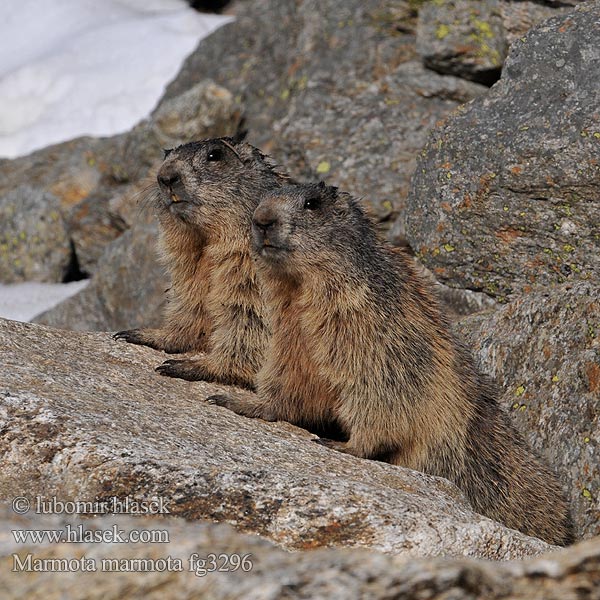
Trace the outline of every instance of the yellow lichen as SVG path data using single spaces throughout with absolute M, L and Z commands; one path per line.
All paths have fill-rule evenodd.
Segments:
M 450 32 L 450 29 L 448 25 L 444 24 L 440 24 L 436 30 L 435 34 L 437 39 L 441 40 L 448 36 Z
M 324 174 L 329 172 L 331 167 L 330 163 L 327 161 L 321 161 L 317 166 L 316 170 L 318 174 Z

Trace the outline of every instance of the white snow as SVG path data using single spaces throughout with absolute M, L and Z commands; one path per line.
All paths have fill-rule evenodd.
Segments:
M 15 157 L 43 147 L 82 135 L 106 136 L 128 130 L 153 109 L 169 81 L 175 77 L 185 57 L 191 53 L 201 39 L 228 21 L 230 17 L 197 13 L 183 0 L 18 0 L 1 0 L 0 8 L 0 157 Z
M 0 317 L 20 321 L 29 321 L 42 312 L 56 305 L 65 299 L 73 295 L 85 287 L 89 283 L 88 279 L 64 284 L 59 283 L 53 284 L 34 282 L 29 282 L 14 284 L 0 284 Z
M 176 75 L 185 57 L 191 53 L 201 39 L 228 21 L 230 17 L 202 14 L 195 11 L 183 0 L 0 0 L 0 157 L 13 158 L 46 146 L 83 135 L 106 136 L 126 131 L 151 112 L 168 84 Z M 0 317 L 27 321 L 85 287 L 86 281 L 64 284 L 48 284 L 32 282 L 13 285 L 0 285 Z

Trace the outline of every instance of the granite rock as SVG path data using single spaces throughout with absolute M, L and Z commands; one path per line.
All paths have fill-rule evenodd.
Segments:
M 165 354 L 112 340 L 109 334 L 66 332 L 37 325 L 0 320 L 0 361 L 4 367 L 0 390 L 0 498 L 47 496 L 63 501 L 97 501 L 114 497 L 139 501 L 167 498 L 172 516 L 232 523 L 238 530 L 259 534 L 288 549 L 309 549 L 322 546 L 366 547 L 391 553 L 418 556 L 459 555 L 502 560 L 540 554 L 552 546 L 505 527 L 471 511 L 459 490 L 446 480 L 383 463 L 359 459 L 330 450 L 314 442 L 314 435 L 285 423 L 268 423 L 244 418 L 205 402 L 208 396 L 221 392 L 244 395 L 251 392 L 200 382 L 193 383 L 162 377 L 153 371 Z
M 163 266 L 159 262 L 156 249 L 158 233 L 156 224 L 140 221 L 106 248 L 98 261 L 96 272 L 88 286 L 76 294 L 36 317 L 33 321 L 64 329 L 114 331 L 135 327 L 145 327 L 160 326 L 169 282 Z
M 15 283 L 31 280 L 47 282 L 63 282 L 67 277 L 72 260 L 71 244 L 64 216 L 58 199 L 51 193 L 26 185 L 20 185 L 0 197 L 0 283 Z
M 500 8 L 503 0 L 437 0 L 424 3 L 419 12 L 417 35 L 417 51 L 427 67 L 439 72 L 454 75 L 489 85 L 498 80 L 508 47 L 504 32 L 502 16 Z
M 438 279 L 452 285 L 482 291 L 501 300 L 539 284 L 544 286 L 576 279 L 597 278 L 600 272 L 600 235 L 597 224 L 600 220 L 598 188 L 600 181 L 600 89 L 595 83 L 600 77 L 600 1 L 582 3 L 575 11 L 542 23 L 512 45 L 502 78 L 487 95 L 458 110 L 434 131 L 419 158 L 410 189 L 405 229 L 410 245 Z
M 598 600 L 600 596 L 600 538 L 581 543 L 571 548 L 524 561 L 494 562 L 463 558 L 443 558 L 427 559 L 385 555 L 369 549 L 325 548 L 301 552 L 288 552 L 261 538 L 238 533 L 231 527 L 223 524 L 191 523 L 177 519 L 156 519 L 113 516 L 82 520 L 49 515 L 17 517 L 4 509 L 0 524 L 0 585 L 7 600 L 61 598 L 124 600 L 143 597 L 152 600 L 165 598 L 210 598 L 214 600 L 265 600 L 319 598 L 334 600 L 388 600 L 392 598 L 416 598 L 432 600 L 472 600 L 479 597 L 488 600 L 573 600 L 577 599 Z M 134 529 L 150 536 L 168 536 L 168 543 L 100 543 L 15 544 L 12 531 L 39 528 L 68 532 L 68 526 L 84 535 L 110 534 L 115 527 L 126 536 Z M 11 571 L 26 564 L 29 556 L 32 564 L 55 568 L 41 572 Z M 55 572 L 62 564 L 85 567 L 88 571 Z
M 563 483 L 571 502 L 572 513 L 578 534 L 585 537 L 600 535 L 600 289 L 596 283 L 581 282 L 533 292 L 516 299 L 496 312 L 468 317 L 458 323 L 457 328 L 477 357 L 484 371 L 494 377 L 503 390 L 501 401 L 512 421 L 532 447 L 544 455 Z

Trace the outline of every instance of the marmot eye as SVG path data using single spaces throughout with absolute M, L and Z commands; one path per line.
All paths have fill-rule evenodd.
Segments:
M 223 150 L 218 148 L 209 151 L 207 155 L 207 161 L 219 161 L 223 159 L 224 155 Z
M 304 208 L 310 210 L 314 210 L 319 208 L 321 203 L 320 198 L 318 197 L 313 197 L 311 198 L 307 198 L 304 203 Z

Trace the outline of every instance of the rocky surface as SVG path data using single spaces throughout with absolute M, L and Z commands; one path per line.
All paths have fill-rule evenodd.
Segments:
M 598 195 L 600 180 L 600 88 L 595 84 L 600 76 L 600 48 L 598 44 L 600 3 L 596 1 L 582 4 L 573 12 L 547 21 L 513 44 L 501 79 L 488 94 L 455 112 L 431 137 L 419 159 L 411 186 L 406 217 L 406 232 L 410 244 L 438 278 L 453 285 L 483 291 L 499 299 L 530 289 L 534 284 L 547 285 L 575 279 L 597 278 L 600 271 L 600 203 Z
M 502 16 L 500 10 L 501 0 L 463 0 L 445 1 L 425 2 L 419 13 L 417 36 L 417 50 L 427 67 L 443 73 L 453 74 L 468 79 L 491 85 L 498 79 L 507 51 L 508 45 L 504 35 Z
M 305 90 L 295 93 L 291 99 L 287 115 L 274 125 L 277 136 L 276 154 L 283 157 L 284 164 L 294 165 L 300 176 L 324 179 L 362 199 L 370 214 L 386 228 L 402 211 L 418 153 L 425 143 L 428 134 L 440 117 L 447 114 L 459 105 L 483 93 L 484 87 L 453 77 L 443 76 L 428 72 L 418 61 L 410 61 L 401 64 L 388 75 L 371 84 L 364 83 L 363 88 L 327 92 L 328 88 L 308 80 Z M 396 233 L 396 241 L 402 244 L 404 235 Z
M 239 530 L 260 534 L 289 549 L 307 549 L 323 546 L 362 546 L 391 553 L 417 556 L 458 555 L 507 560 L 537 554 L 551 549 L 546 543 L 509 529 L 471 511 L 459 491 L 447 481 L 383 463 L 356 459 L 315 444 L 313 435 L 290 425 L 249 420 L 207 403 L 205 398 L 225 388 L 201 382 L 193 383 L 161 377 L 152 370 L 165 357 L 162 353 L 112 340 L 108 334 L 65 332 L 37 325 L 0 321 L 0 363 L 4 366 L 0 390 L 0 498 L 53 496 L 61 500 L 95 501 L 114 497 L 146 500 L 158 497 L 169 498 L 171 515 L 233 523 Z
M 531 560 L 496 563 L 470 559 L 419 559 L 387 555 L 363 549 L 321 549 L 297 553 L 287 552 L 260 538 L 236 533 L 230 526 L 189 523 L 174 519 L 165 520 L 112 516 L 83 521 L 45 516 L 34 519 L 11 516 L 5 511 L 0 523 L 0 585 L 7 600 L 29 598 L 33 600 L 51 597 L 112 599 L 147 598 L 210 598 L 216 600 L 264 600 L 314 598 L 337 600 L 407 598 L 425 598 L 429 600 L 471 600 L 475 598 L 527 600 L 597 600 L 600 596 L 600 538 Z M 15 544 L 12 531 L 39 527 L 67 531 L 67 524 L 91 533 L 110 532 L 115 525 L 127 536 L 132 529 L 168 534 L 168 544 L 117 544 L 105 543 Z M 71 565 L 81 565 L 90 571 L 60 572 L 12 572 L 15 563 L 19 569 L 29 555 L 32 564 L 43 565 L 43 561 L 75 560 Z M 218 565 L 231 568 L 239 555 L 245 570 L 204 573 L 203 568 L 211 568 L 211 555 L 227 554 L 231 559 L 220 558 Z M 205 564 L 191 562 L 197 558 L 206 559 Z
M 166 100 L 187 89 L 201 77 L 207 76 L 244 98 L 249 140 L 269 151 L 297 177 L 304 179 L 323 178 L 363 198 L 365 205 L 385 229 L 404 207 L 415 155 L 424 143 L 426 134 L 436 121 L 460 104 L 484 92 L 486 88 L 451 77 L 442 77 L 426 71 L 415 60 L 415 6 L 408 1 L 352 0 L 342 3 L 329 0 L 316 4 L 306 1 L 258 0 L 240 7 L 236 20 L 200 43 L 166 93 Z
M 477 356 L 485 372 L 493 376 L 504 389 L 501 401 L 515 425 L 534 448 L 543 454 L 565 484 L 571 499 L 572 511 L 578 533 L 587 537 L 600 535 L 600 289 L 596 283 L 581 282 L 525 295 L 494 313 L 466 318 L 456 326 Z
M 160 326 L 169 282 L 163 266 L 159 263 L 156 249 L 158 232 L 155 224 L 148 224 L 141 221 L 106 248 L 98 263 L 97 271 L 88 286 L 75 295 L 36 317 L 33 321 L 60 328 L 78 330 L 105 330 L 113 331 L 137 327 L 149 327 Z
M 71 245 L 65 221 L 58 199 L 50 193 L 38 190 L 27 185 L 20 185 L 0 198 L 0 283 L 14 283 L 32 280 L 48 282 L 62 282 L 67 276 L 72 259 Z
M 526 0 L 431 0 L 424 3 L 419 11 L 417 33 L 417 51 L 427 67 L 439 72 L 451 74 L 488 85 L 495 83 L 499 78 L 510 45 L 525 34 L 531 27 L 551 17 L 571 10 L 573 3 L 559 2 L 545 2 Z
M 36 198 L 47 198 L 49 193 L 58 198 L 59 211 L 65 224 L 68 253 L 72 241 L 79 268 L 90 275 L 96 272 L 96 265 L 108 244 L 119 237 L 136 220 L 141 189 L 140 185 L 151 172 L 153 180 L 156 167 L 162 158 L 164 147 L 171 147 L 194 139 L 229 134 L 236 131 L 242 112 L 238 102 L 227 90 L 203 79 L 180 96 L 163 103 L 159 109 L 126 134 L 101 139 L 81 138 L 38 151 L 28 156 L 12 160 L 0 160 L 0 205 L 10 204 L 19 193 L 14 190 L 26 182 L 31 190 L 28 194 Z M 55 202 L 47 200 L 35 204 L 40 208 L 31 219 L 39 219 L 42 213 L 47 222 L 57 210 Z M 13 232 L 4 232 L 5 222 L 0 224 L 0 236 L 7 236 Z M 46 242 L 42 250 L 49 254 L 54 248 Z M 10 250 L 9 257 L 14 260 L 18 252 Z M 61 281 L 54 277 L 44 280 Z

